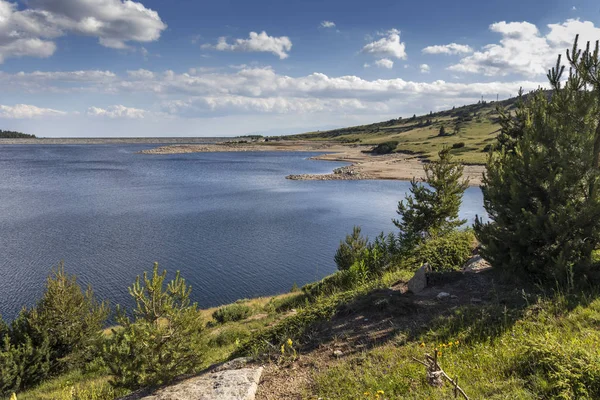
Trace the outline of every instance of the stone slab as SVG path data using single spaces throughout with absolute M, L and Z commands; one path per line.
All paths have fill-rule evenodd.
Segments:
M 255 368 L 244 368 L 232 370 L 212 371 L 180 382 L 174 385 L 163 388 L 147 396 L 140 398 L 144 400 L 254 400 L 260 379 L 263 371 L 263 367 Z

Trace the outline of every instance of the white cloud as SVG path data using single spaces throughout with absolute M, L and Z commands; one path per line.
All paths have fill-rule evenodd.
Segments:
M 490 30 L 500 34 L 502 38 L 498 44 L 489 44 L 469 56 L 464 58 L 457 64 L 450 66 L 449 70 L 466 73 L 477 73 L 492 76 L 502 76 L 510 74 L 519 74 L 531 77 L 542 75 L 546 73 L 549 66 L 553 64 L 559 54 L 564 54 L 566 49 L 570 48 L 576 35 L 580 33 L 580 44 L 585 45 L 586 41 L 594 42 L 600 39 L 600 28 L 594 26 L 594 22 L 569 19 L 562 23 L 546 25 L 550 31 L 544 36 L 535 25 L 528 22 L 500 22 L 490 25 Z
M 334 22 L 325 20 L 321 22 L 320 26 L 324 28 L 332 28 L 336 27 L 336 24 Z
M 112 119 L 140 119 L 145 117 L 148 112 L 142 109 L 126 107 L 122 105 L 113 105 L 105 109 L 96 107 L 90 107 L 87 111 L 87 115 L 97 117 L 104 117 Z
M 22 9 L 15 3 L 5 0 L 0 0 L 0 63 L 7 58 L 28 56 L 41 57 L 48 57 L 55 53 L 56 46 L 53 40 L 61 36 L 71 33 L 98 38 L 101 45 L 112 48 L 125 49 L 128 41 L 145 42 L 157 40 L 166 26 L 156 12 L 145 7 L 141 3 L 130 0 L 32 0 L 25 2 L 27 8 Z
M 392 60 L 385 58 L 384 59 L 376 60 L 374 64 L 379 67 L 381 68 L 385 68 L 389 69 L 393 68 L 394 63 Z
M 216 45 L 205 44 L 201 46 L 204 49 L 212 49 L 220 51 L 232 51 L 255 52 L 268 52 L 277 55 L 281 59 L 287 58 L 292 47 L 292 42 L 287 36 L 275 37 L 270 36 L 264 31 L 260 33 L 250 32 L 248 39 L 235 39 L 233 43 L 228 43 L 226 37 L 220 37 Z
M 484 94 L 514 95 L 520 86 L 529 91 L 547 83 L 543 80 L 537 81 L 451 83 L 440 80 L 429 82 L 407 81 L 399 78 L 368 80 L 352 75 L 332 77 L 322 73 L 317 73 L 296 77 L 279 74 L 269 67 L 247 67 L 235 72 L 207 72 L 200 69 L 177 74 L 173 71 L 153 72 L 145 70 L 129 71 L 126 76 L 119 76 L 109 71 L 80 71 L 20 73 L 12 74 L 0 72 L 0 85 L 16 92 L 20 92 L 34 81 L 38 84 L 36 88 L 38 92 L 53 92 L 67 84 L 67 89 L 73 89 L 72 84 L 78 84 L 75 90 L 114 94 L 124 93 L 131 94 L 154 94 L 162 98 L 188 96 L 197 97 L 238 96 L 253 98 L 281 97 L 286 98 L 322 98 L 355 99 L 374 101 L 385 101 L 391 99 L 401 99 L 408 94 L 413 95 L 443 94 L 449 97 L 467 97 L 473 95 L 479 97 Z
M 451 43 L 446 45 L 440 45 L 428 46 L 422 49 L 422 54 L 444 54 L 448 55 L 459 54 L 465 54 L 472 53 L 473 49 L 469 46 L 455 43 Z
M 356 99 L 329 99 L 307 98 L 290 98 L 280 97 L 252 98 L 234 95 L 212 96 L 200 97 L 184 101 L 165 102 L 162 108 L 167 112 L 173 114 L 189 114 L 194 115 L 217 112 L 236 113 L 249 113 L 298 114 L 325 113 L 330 112 L 357 113 L 365 111 L 371 111 L 375 104 L 379 111 L 387 111 L 388 107 L 385 103 L 379 102 L 375 103 L 367 102 Z
M 78 71 L 63 71 L 49 72 L 35 71 L 30 73 L 20 72 L 11 76 L 22 80 L 45 81 L 81 82 L 106 82 L 110 80 L 114 80 L 117 76 L 116 74 L 110 71 L 92 70 L 80 70 Z
M 149 80 L 153 79 L 156 75 L 152 72 L 144 69 L 139 69 L 137 70 L 131 71 L 127 71 L 127 73 L 128 77 L 134 80 Z
M 367 44 L 362 48 L 361 53 L 372 54 L 376 56 L 391 57 L 399 59 L 406 59 L 407 56 L 406 51 L 405 43 L 400 41 L 400 31 L 396 29 L 392 29 L 379 35 L 385 36 L 385 37 Z
M 420 72 L 423 73 L 429 73 L 430 71 L 431 70 L 429 65 L 427 64 L 421 64 L 419 67 Z
M 66 112 L 56 110 L 48 108 L 40 108 L 36 106 L 24 104 L 17 104 L 13 106 L 0 105 L 0 118 L 11 119 L 29 119 L 43 117 L 54 117 L 63 116 L 67 114 Z

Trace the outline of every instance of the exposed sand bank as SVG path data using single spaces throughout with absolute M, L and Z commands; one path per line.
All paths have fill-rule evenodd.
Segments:
M 369 150 L 372 146 L 347 145 L 313 142 L 279 142 L 275 143 L 263 143 L 199 145 L 184 145 L 164 146 L 142 151 L 141 154 L 175 154 L 205 152 L 239 152 L 262 151 L 322 151 L 328 153 L 311 158 L 319 160 L 348 162 L 352 165 L 337 169 L 332 174 L 309 175 L 289 175 L 287 179 L 300 180 L 352 180 L 375 179 L 408 180 L 425 178 L 422 161 L 416 156 L 403 154 L 373 155 L 362 151 Z M 471 185 L 476 186 L 481 184 L 481 180 L 485 167 L 481 165 L 466 165 L 464 169 L 464 174 L 469 180 Z

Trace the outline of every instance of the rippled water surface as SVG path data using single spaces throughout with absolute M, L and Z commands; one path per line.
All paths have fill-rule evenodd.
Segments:
M 156 260 L 171 273 L 178 269 L 193 287 L 192 297 L 204 308 L 246 297 L 275 294 L 320 278 L 334 271 L 333 255 L 341 238 L 358 223 L 369 236 L 395 229 L 390 220 L 395 216 L 396 202 L 403 197 L 409 186 L 405 181 L 288 181 L 284 176 L 294 173 L 326 173 L 343 164 L 308 160 L 312 153 L 206 153 L 175 155 L 140 155 L 135 152 L 150 146 L 139 145 L 33 146 L 0 146 L 0 313 L 10 320 L 21 307 L 32 305 L 42 292 L 45 279 L 52 266 L 63 260 L 68 271 L 77 275 L 82 283 L 91 284 L 99 298 L 130 306 L 127 287 Z M 462 216 L 471 220 L 478 214 L 484 214 L 479 188 L 469 188 L 463 201 Z

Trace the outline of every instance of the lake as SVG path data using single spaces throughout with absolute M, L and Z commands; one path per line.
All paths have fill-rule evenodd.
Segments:
M 0 312 L 5 319 L 11 320 L 22 306 L 31 306 L 42 295 L 45 280 L 52 267 L 64 259 L 67 272 L 77 274 L 80 283 L 91 284 L 98 298 L 109 300 L 111 304 L 132 305 L 126 288 L 156 261 L 173 276 L 177 269 L 193 287 L 192 298 L 203 308 L 231 302 L 241 298 L 288 292 L 294 283 L 301 285 L 321 278 L 335 271 L 333 257 L 340 240 L 356 225 L 362 225 L 364 233 L 372 237 L 382 231 L 396 231 L 392 222 L 398 201 L 408 192 L 409 183 L 400 181 L 292 181 L 284 179 L 287 174 L 327 173 L 344 163 L 307 160 L 318 153 L 292 152 L 201 153 L 177 155 L 141 155 L 135 153 L 155 145 L 0 145 Z M 460 215 L 472 222 L 476 214 L 484 215 L 480 188 L 467 189 Z

